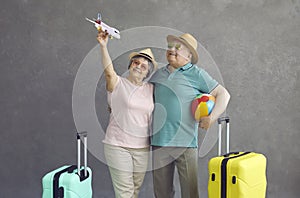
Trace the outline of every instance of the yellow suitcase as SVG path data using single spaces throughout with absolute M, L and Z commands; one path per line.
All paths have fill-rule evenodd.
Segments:
M 209 171 L 208 192 L 208 197 L 211 198 L 265 198 L 266 194 L 267 179 L 266 176 L 266 168 L 267 162 L 266 157 L 262 154 L 251 152 L 235 152 L 229 153 L 229 117 L 223 118 L 218 118 L 219 130 L 219 156 L 212 158 L 209 162 L 208 167 Z M 227 126 L 227 154 L 221 156 L 221 135 L 222 125 L 221 125 L 224 120 Z

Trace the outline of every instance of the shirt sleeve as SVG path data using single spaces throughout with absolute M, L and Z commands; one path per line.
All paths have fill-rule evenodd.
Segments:
M 198 79 L 199 90 L 204 93 L 209 93 L 218 86 L 219 83 L 214 79 L 203 69 L 201 69 L 199 73 L 199 81 Z

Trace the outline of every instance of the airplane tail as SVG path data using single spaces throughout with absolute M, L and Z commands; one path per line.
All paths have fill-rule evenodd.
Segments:
M 97 20 L 103 20 L 100 18 L 102 18 L 100 13 L 98 13 Z

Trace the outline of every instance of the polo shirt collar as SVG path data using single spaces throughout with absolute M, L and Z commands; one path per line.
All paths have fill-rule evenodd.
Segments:
M 184 71 L 187 70 L 193 66 L 193 64 L 192 63 L 188 63 L 180 68 L 179 69 Z
M 193 66 L 193 64 L 191 63 L 187 63 L 187 64 L 175 70 L 179 70 L 183 71 L 187 70 Z M 169 64 L 165 66 L 164 69 L 165 70 L 169 71 L 168 68 Z

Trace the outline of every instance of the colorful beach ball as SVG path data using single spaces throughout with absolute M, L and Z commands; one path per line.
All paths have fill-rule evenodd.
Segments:
M 192 115 L 195 119 L 195 120 L 199 121 L 200 119 L 201 118 L 209 115 L 211 112 L 215 104 L 215 97 L 209 94 L 200 94 L 192 101 L 191 110 L 192 111 Z

